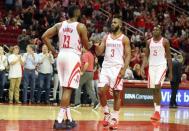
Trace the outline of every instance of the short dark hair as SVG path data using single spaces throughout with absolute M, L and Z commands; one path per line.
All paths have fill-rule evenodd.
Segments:
M 79 10 L 80 8 L 76 5 L 71 5 L 68 9 L 68 15 L 70 18 L 74 17 L 74 14 L 75 10 Z
M 117 14 L 113 16 L 113 20 L 114 19 L 116 18 L 121 20 L 122 22 L 122 16 L 121 16 Z
M 34 52 L 36 48 L 35 45 L 31 44 L 28 45 Z

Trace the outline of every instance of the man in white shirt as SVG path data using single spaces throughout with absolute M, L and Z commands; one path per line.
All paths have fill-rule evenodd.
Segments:
M 38 67 L 39 76 L 38 74 L 39 84 L 37 98 L 37 103 L 40 103 L 41 101 L 41 91 L 43 88 L 44 86 L 45 90 L 45 103 L 49 104 L 50 87 L 51 83 L 52 75 L 53 70 L 52 65 L 54 63 L 54 59 L 52 53 L 48 51 L 48 47 L 45 45 L 43 45 L 42 49 L 42 53 L 40 53 L 38 57 L 39 61 L 39 69 Z
M 9 94 L 9 103 L 12 104 L 13 102 L 13 94 L 14 96 L 15 103 L 20 104 L 21 102 L 19 100 L 19 96 L 20 86 L 22 75 L 22 68 L 23 60 L 21 56 L 20 54 L 19 56 L 19 50 L 20 50 L 18 46 L 14 46 L 13 49 L 13 54 L 12 54 L 8 57 L 9 67 L 9 77 L 10 81 Z
M 3 92 L 5 84 L 6 77 L 5 76 L 5 71 L 8 64 L 7 63 L 7 58 L 4 54 L 4 50 L 3 47 L 0 46 L 0 102 L 3 102 Z

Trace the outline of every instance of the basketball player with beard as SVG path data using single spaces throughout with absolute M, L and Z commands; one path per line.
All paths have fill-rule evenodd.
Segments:
M 120 18 L 116 17 L 112 20 L 111 28 L 112 32 L 105 36 L 104 37 L 100 45 L 96 45 L 95 49 L 96 55 L 101 55 L 105 51 L 105 55 L 101 71 L 98 85 L 99 89 L 99 96 L 101 105 L 103 109 L 104 115 L 103 125 L 104 127 L 109 126 L 110 129 L 117 129 L 118 123 L 119 114 L 120 106 L 120 92 L 122 91 L 123 87 L 123 79 L 126 70 L 129 65 L 131 56 L 131 51 L 129 39 L 122 33 L 121 29 L 122 25 L 122 21 Z M 110 87 L 113 92 L 114 104 L 113 111 L 111 114 L 107 103 L 106 92 L 107 92 L 109 88 L 107 87 Z
M 58 35 L 59 39 L 59 51 L 57 59 L 57 67 L 58 75 L 60 82 L 60 87 L 64 87 L 61 102 L 60 104 L 61 106 L 60 110 L 54 124 L 54 128 L 59 130 L 62 129 L 69 129 L 75 127 L 76 125 L 75 121 L 72 119 L 70 111 L 70 100 L 73 89 L 77 89 L 79 87 L 80 75 L 80 66 L 81 64 L 80 59 L 82 46 L 88 50 L 89 48 L 87 32 L 86 26 L 85 25 L 78 22 L 77 21 L 80 16 L 81 13 L 79 7 L 75 5 L 73 5 L 69 7 L 68 11 L 69 19 L 62 22 L 56 24 L 52 27 L 47 30 L 43 35 L 42 38 L 44 42 L 56 57 L 57 54 L 54 48 L 50 42 L 53 36 Z M 65 122 L 64 119 L 65 116 L 67 116 L 67 120 Z

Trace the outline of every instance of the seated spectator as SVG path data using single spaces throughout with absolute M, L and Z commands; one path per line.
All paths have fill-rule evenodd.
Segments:
M 23 33 L 18 36 L 18 44 L 20 48 L 20 52 L 23 53 L 27 52 L 26 51 L 26 48 L 29 43 L 30 37 L 31 36 L 27 35 L 27 33 L 26 29 L 23 29 L 22 32 Z
M 134 78 L 133 72 L 129 66 L 126 70 L 124 78 L 128 80 L 133 80 Z
M 141 63 L 141 59 L 140 56 L 141 58 L 140 54 L 141 56 L 139 47 L 135 47 L 135 48 L 136 49 L 132 50 L 131 55 L 131 61 L 130 66 L 133 68 L 135 64 L 140 64 Z
M 181 79 L 181 84 L 189 84 L 189 81 L 187 79 L 187 75 L 186 74 L 182 74 Z
M 134 79 L 139 80 L 143 80 L 144 76 L 142 74 L 141 68 L 140 64 L 135 64 L 133 70 Z

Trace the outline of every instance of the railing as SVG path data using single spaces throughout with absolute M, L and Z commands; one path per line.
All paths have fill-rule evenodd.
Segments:
M 181 14 L 189 15 L 189 11 L 187 11 L 179 7 L 172 3 L 168 2 L 167 4 L 167 8 L 168 7 L 174 10 L 174 15 L 175 13 L 176 12 L 177 12 Z
M 123 20 L 123 25 L 125 25 L 127 30 L 133 33 L 135 33 L 137 31 L 138 32 L 143 36 L 144 36 L 144 32 L 138 29 L 124 21 Z M 100 9 L 100 10 L 104 16 L 108 18 L 109 19 L 111 15 L 111 13 L 110 13 L 105 10 L 101 8 Z M 181 52 L 171 47 L 170 48 L 172 56 L 174 53 L 181 54 L 183 54 Z
M 135 33 L 136 31 L 139 32 L 143 37 L 144 34 L 145 33 L 140 30 L 136 28 L 128 23 L 124 21 L 123 20 L 123 25 L 125 25 L 126 29 L 127 30 L 128 30 L 133 33 Z M 111 15 L 112 14 L 103 9 L 101 7 L 100 10 L 104 16 L 105 16 L 109 19 Z
M 182 55 L 183 54 L 179 51 L 171 47 L 170 46 L 172 56 L 174 53 L 180 54 L 178 55 Z

